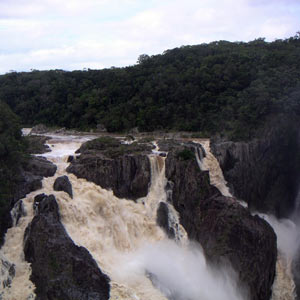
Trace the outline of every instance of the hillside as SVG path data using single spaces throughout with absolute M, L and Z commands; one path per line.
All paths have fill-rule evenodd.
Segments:
M 23 124 L 30 125 L 41 123 L 52 126 L 63 126 L 68 128 L 95 129 L 98 124 L 102 124 L 111 132 L 128 130 L 137 126 L 141 131 L 163 130 L 175 130 L 196 131 L 206 136 L 221 132 L 231 139 L 248 139 L 253 137 L 266 120 L 282 113 L 300 114 L 299 100 L 300 94 L 300 39 L 298 35 L 285 40 L 279 40 L 269 43 L 259 39 L 246 43 L 221 41 L 193 46 L 185 46 L 166 51 L 162 54 L 153 56 L 141 55 L 136 65 L 130 67 L 68 72 L 63 70 L 35 71 L 28 73 L 11 73 L 0 76 L 0 99 L 6 102 L 21 119 Z

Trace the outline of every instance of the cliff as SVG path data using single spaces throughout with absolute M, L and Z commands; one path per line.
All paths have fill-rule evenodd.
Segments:
M 275 274 L 275 267 L 277 255 L 276 238 L 274 231 L 265 221 L 256 216 L 253 217 L 248 210 L 240 205 L 236 199 L 222 196 L 216 188 L 210 185 L 209 179 L 209 175 L 207 171 L 200 171 L 195 158 L 183 159 L 180 154 L 183 151 L 174 149 L 168 155 L 166 161 L 166 178 L 173 183 L 173 193 L 172 197 L 173 205 L 180 215 L 180 220 L 187 232 L 190 239 L 198 241 L 202 246 L 207 259 L 214 264 L 229 262 L 237 273 L 241 283 L 249 290 L 251 298 L 257 300 L 269 299 L 271 295 L 271 289 Z
M 229 184 L 232 193 L 237 197 L 242 199 L 247 202 L 250 209 L 256 211 L 272 213 L 278 217 L 287 217 L 293 211 L 298 190 L 300 175 L 300 157 L 299 120 L 293 118 L 288 116 L 284 116 L 271 121 L 265 129 L 260 138 L 255 139 L 248 142 L 234 142 L 214 139 L 211 144 L 212 151 L 218 160 L 223 171 L 224 176 Z

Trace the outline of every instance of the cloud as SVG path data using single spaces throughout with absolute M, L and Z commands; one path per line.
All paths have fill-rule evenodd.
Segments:
M 293 36 L 299 29 L 299 22 L 300 2 L 293 0 L 225 0 L 221 1 L 217 0 L 166 0 L 162 1 L 156 0 L 143 1 L 133 0 L 67 0 L 63 1 L 55 0 L 1 0 L 0 5 L 0 40 L 5 41 L 0 44 L 0 72 L 5 72 L 11 69 L 22 70 L 53 68 L 60 68 L 70 70 L 78 67 L 83 68 L 121 66 L 135 63 L 139 54 L 144 53 L 151 55 L 182 45 L 195 44 L 217 40 L 248 41 L 260 37 L 264 37 L 268 40 Z

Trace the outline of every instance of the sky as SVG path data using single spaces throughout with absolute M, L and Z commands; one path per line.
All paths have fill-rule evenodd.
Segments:
M 98 69 L 134 65 L 140 54 L 156 55 L 166 50 L 185 45 L 194 45 L 218 40 L 239 41 L 249 41 L 258 38 L 264 38 L 268 41 L 287 38 L 295 35 L 300 29 L 300 0 L 0 0 L 0 74 L 15 71 L 21 71 L 58 69 L 69 70 Z

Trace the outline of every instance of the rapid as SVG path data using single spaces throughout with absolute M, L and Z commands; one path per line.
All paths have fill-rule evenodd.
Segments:
M 28 194 L 25 198 L 20 200 L 23 206 L 23 215 L 6 234 L 4 246 L 0 250 L 0 261 L 3 269 L 0 281 L 5 277 L 9 279 L 6 286 L 0 294 L 0 299 L 17 300 L 24 300 L 35 299 L 34 284 L 30 281 L 31 267 L 24 259 L 23 248 L 24 231 L 34 216 L 33 205 L 34 197 L 41 193 L 54 194 L 58 203 L 62 222 L 67 232 L 76 245 L 85 247 L 91 254 L 103 272 L 107 274 L 111 280 L 110 300 L 164 300 L 168 299 L 177 300 L 229 300 L 248 299 L 236 284 L 236 276 L 233 271 L 224 268 L 216 270 L 207 265 L 200 245 L 190 242 L 184 229 L 181 225 L 178 214 L 171 204 L 167 202 L 165 170 L 165 158 L 160 156 L 156 150 L 149 157 L 151 168 L 151 183 L 147 196 L 136 201 L 117 198 L 112 191 L 103 189 L 95 184 L 79 178 L 66 172 L 68 155 L 73 155 L 83 142 L 95 138 L 90 136 L 79 136 L 51 135 L 48 145 L 52 151 L 41 155 L 57 165 L 57 172 L 53 177 L 43 178 L 42 189 Z M 197 157 L 199 166 L 210 171 L 210 181 L 226 196 L 231 196 L 219 165 L 216 159 L 211 153 L 209 147 L 209 140 L 195 141 L 201 143 L 207 153 L 205 158 Z M 170 210 L 169 221 L 175 232 L 175 240 L 170 240 L 161 228 L 156 224 L 156 213 L 160 202 L 165 202 Z M 276 281 L 273 290 L 273 300 L 294 299 L 290 293 L 283 295 L 281 288 L 276 288 L 288 277 L 280 274 L 286 274 L 288 268 L 280 260 L 278 264 Z M 66 192 L 53 191 L 53 185 L 56 178 L 63 175 L 68 176 L 73 188 L 73 200 Z M 15 265 L 15 276 L 10 276 L 4 262 Z M 292 279 L 288 284 L 289 289 L 293 289 Z M 278 236 L 280 231 L 275 229 Z

